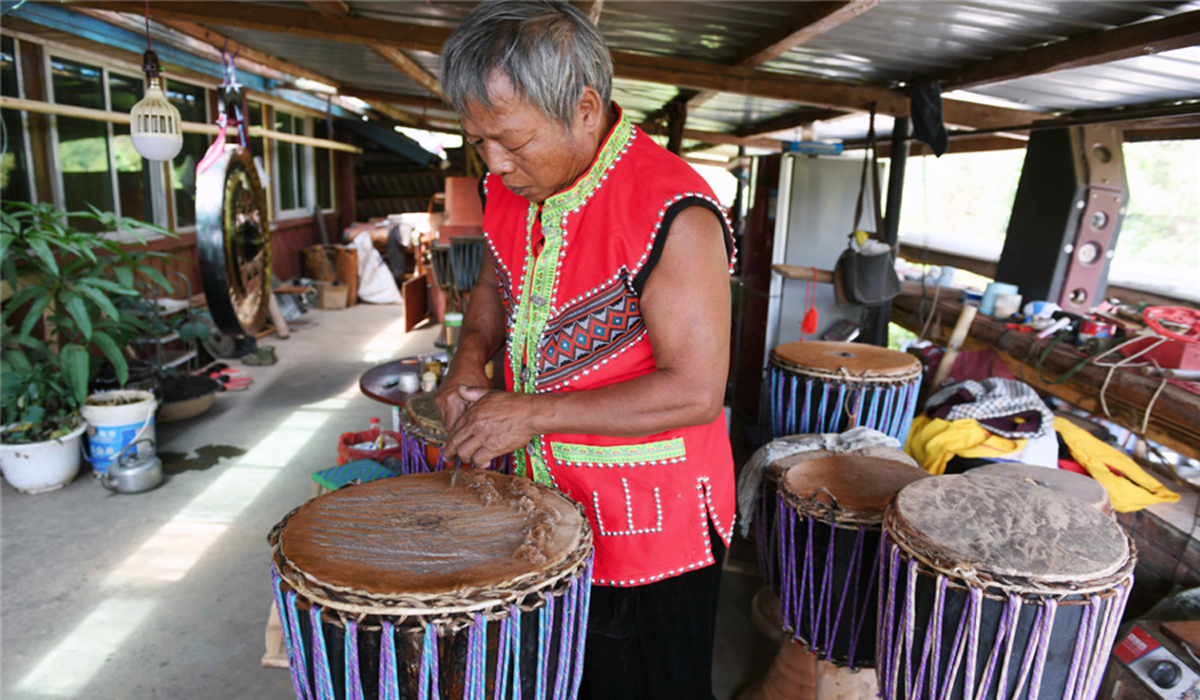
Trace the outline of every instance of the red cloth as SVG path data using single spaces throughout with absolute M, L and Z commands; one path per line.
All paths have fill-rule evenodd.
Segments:
M 508 319 L 509 340 L 505 373 L 508 390 L 513 391 L 525 367 L 530 375 L 519 383 L 522 390 L 562 392 L 591 389 L 630 380 L 656 370 L 655 358 L 640 311 L 640 291 L 656 260 L 673 215 L 689 206 L 703 206 L 724 215 L 705 180 L 690 166 L 658 145 L 621 116 L 589 172 L 567 190 L 537 207 L 509 191 L 497 175 L 487 175 L 484 227 Z M 519 473 L 528 465 L 535 477 L 546 471 L 555 486 L 584 507 L 595 536 L 595 584 L 632 587 L 673 576 L 714 563 L 708 529 L 710 520 L 726 543 L 731 536 L 736 512 L 732 452 L 723 415 L 711 423 L 640 438 L 547 434 L 516 454 Z M 532 328 L 531 352 L 520 352 L 523 328 Z M 531 245 L 541 234 L 547 239 L 541 250 Z M 535 270 L 553 270 L 549 281 Z

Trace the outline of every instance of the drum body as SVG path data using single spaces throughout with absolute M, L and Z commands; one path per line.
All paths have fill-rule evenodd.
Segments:
M 774 527 L 770 541 L 776 555 L 766 570 L 780 596 L 783 627 L 819 657 L 837 665 L 855 668 L 873 667 L 882 517 L 885 505 L 903 485 L 929 477 L 923 470 L 899 460 L 844 454 L 805 460 L 788 468 L 777 481 Z
M 461 473 L 453 487 L 447 473 L 403 476 L 340 489 L 312 500 L 283 519 L 271 533 L 273 582 L 296 696 L 302 700 L 479 700 L 499 698 L 575 698 L 581 676 L 591 578 L 592 538 L 583 511 L 557 493 L 526 480 L 474 470 Z
M 430 248 L 431 264 L 434 282 L 436 286 L 444 290 L 453 288 L 454 283 L 454 271 L 451 256 L 451 246 L 447 244 L 433 243 Z
M 484 236 L 453 236 L 451 240 L 451 256 L 455 287 L 460 292 L 469 292 L 474 286 L 482 268 L 484 245 Z
M 1097 693 L 1131 586 L 1135 558 L 1132 542 L 1113 520 L 1078 500 L 1022 480 L 1003 477 L 950 475 L 922 481 L 903 489 L 885 515 L 885 554 L 882 568 L 877 670 L 883 697 L 887 700 L 941 698 L 1092 700 Z
M 442 454 L 442 446 L 445 440 L 446 434 L 442 426 L 441 418 L 432 393 L 422 392 L 412 397 L 400 412 L 400 430 L 402 437 L 402 469 L 404 474 L 411 474 L 442 470 L 446 466 Z M 493 460 L 487 468 L 511 475 L 512 469 L 512 455 L 506 455 Z
M 771 352 L 766 386 L 769 392 L 771 425 L 773 437 L 796 434 L 837 433 L 861 425 L 880 431 L 905 443 L 916 407 L 922 373 L 919 361 L 910 355 L 870 345 L 825 341 L 810 341 L 780 345 Z

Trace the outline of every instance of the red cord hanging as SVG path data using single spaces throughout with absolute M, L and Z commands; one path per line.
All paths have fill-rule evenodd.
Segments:
M 816 332 L 819 321 L 819 314 L 815 308 L 816 292 L 816 283 L 817 269 L 813 267 L 813 275 L 806 286 L 806 304 L 807 310 L 801 324 L 801 340 L 803 340 L 805 335 L 812 335 Z

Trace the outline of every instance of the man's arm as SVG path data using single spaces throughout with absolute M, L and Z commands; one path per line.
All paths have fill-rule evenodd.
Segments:
M 465 402 L 475 401 L 449 436 L 444 453 L 477 465 L 521 447 L 538 434 L 569 433 L 620 436 L 647 435 L 714 421 L 721 411 L 728 369 L 730 321 L 730 295 L 725 237 L 716 215 L 704 208 L 694 207 L 682 211 L 673 221 L 659 261 L 647 281 L 641 298 L 641 308 L 655 356 L 657 370 L 638 378 L 592 390 L 528 395 L 465 389 L 458 392 Z
M 488 389 L 490 384 L 485 372 L 485 365 L 503 345 L 505 337 L 505 316 L 490 252 L 484 247 L 485 257 L 476 283 L 472 289 L 470 300 L 460 332 L 459 341 L 445 378 L 435 398 L 446 431 L 451 430 L 469 404 L 459 392 L 459 387 Z

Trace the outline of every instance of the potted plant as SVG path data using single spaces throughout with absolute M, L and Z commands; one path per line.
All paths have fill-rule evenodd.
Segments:
M 170 289 L 169 283 L 148 262 L 165 254 L 142 250 L 131 251 L 104 234 L 81 231 L 69 223 L 83 219 L 98 222 L 100 231 L 124 231 L 145 244 L 144 232 L 151 231 L 174 238 L 172 231 L 98 210 L 64 214 L 45 203 L 4 202 L 0 204 L 0 275 L 7 299 L 0 314 L 3 332 L 0 374 L 0 466 L 6 479 L 18 489 L 34 492 L 60 487 L 75 477 L 79 467 L 79 441 L 86 426 L 83 420 L 89 381 L 107 361 L 122 386 L 127 381 L 129 367 L 124 348 L 145 326 L 135 315 L 121 312 L 122 300 L 138 298 L 137 277 L 142 276 Z M 148 393 L 141 400 L 154 400 Z

